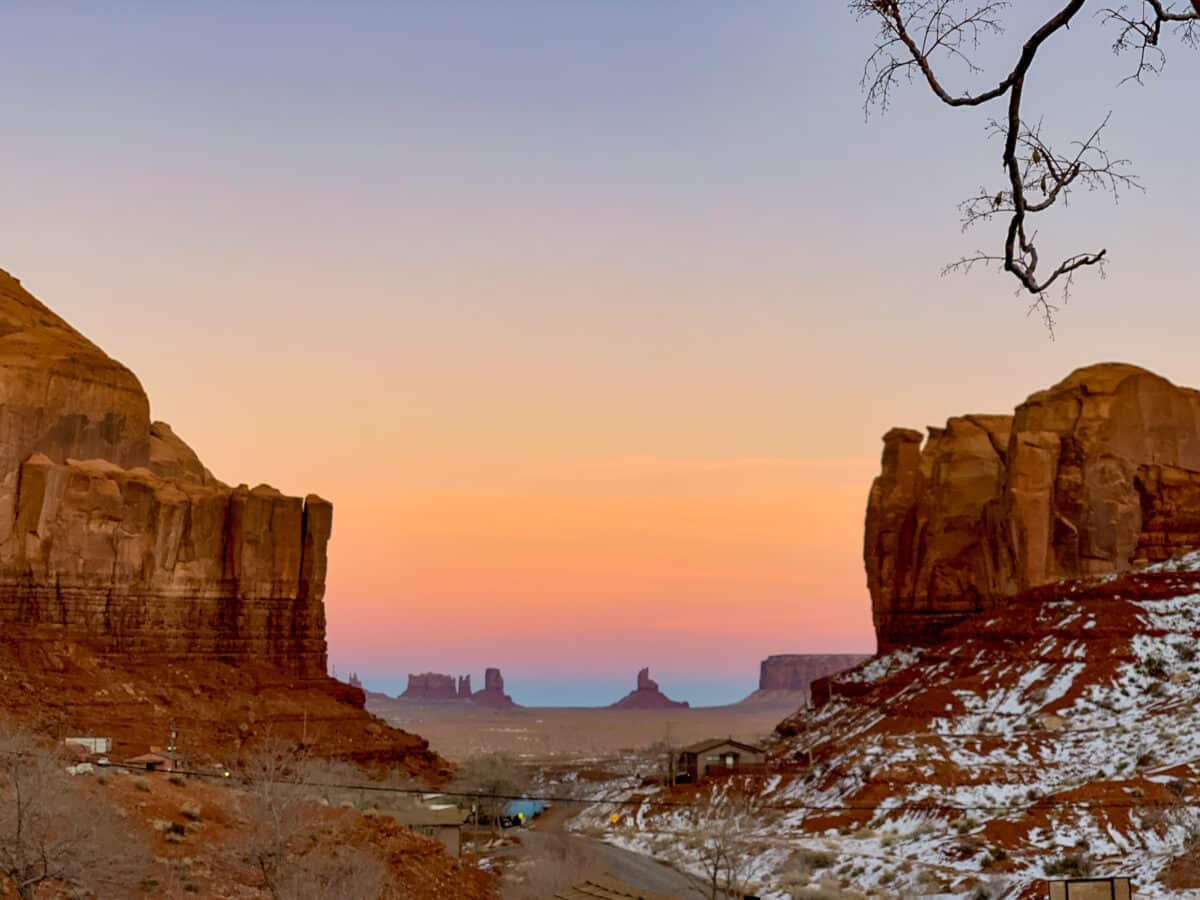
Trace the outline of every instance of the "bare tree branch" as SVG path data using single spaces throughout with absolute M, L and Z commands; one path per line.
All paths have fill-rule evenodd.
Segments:
M 1027 38 L 1012 68 L 992 87 L 979 93 L 952 93 L 936 69 L 955 62 L 973 76 L 983 73 L 972 57 L 984 38 L 1003 33 L 1002 14 L 1011 4 L 1006 0 L 850 0 L 850 7 L 859 19 L 875 20 L 879 28 L 874 49 L 865 63 L 862 82 L 867 110 L 877 107 L 886 112 L 898 81 L 924 80 L 934 95 L 950 107 L 976 107 L 1007 98 L 1006 116 L 989 123 L 989 133 L 1003 142 L 1002 160 L 1007 183 L 994 191 L 984 187 L 959 205 L 964 229 L 1000 216 L 1007 220 L 1003 254 L 975 253 L 945 267 L 943 274 L 994 264 L 1017 280 L 1021 291 L 1033 296 L 1032 310 L 1039 311 L 1052 334 L 1054 306 L 1044 296 L 1053 287 L 1061 287 L 1065 301 L 1078 271 L 1093 266 L 1102 272 L 1108 251 L 1104 248 L 1071 253 L 1050 268 L 1039 268 L 1038 232 L 1030 227 L 1030 218 L 1068 201 L 1074 189 L 1109 192 L 1117 202 L 1123 189 L 1143 189 L 1136 176 L 1128 172 L 1129 160 L 1111 157 L 1100 141 L 1112 113 L 1084 139 L 1072 142 L 1066 152 L 1057 151 L 1044 135 L 1042 122 L 1031 125 L 1021 116 L 1027 76 L 1038 53 L 1059 32 L 1069 27 L 1088 0 L 1068 0 Z M 1136 13 L 1127 5 L 1099 10 L 1100 19 L 1119 28 L 1113 51 L 1138 53 L 1136 70 L 1127 80 L 1141 81 L 1146 74 L 1160 72 L 1166 58 L 1159 44 L 1164 25 L 1174 25 L 1185 46 L 1200 46 L 1200 0 L 1193 9 L 1180 10 L 1161 0 L 1141 0 Z

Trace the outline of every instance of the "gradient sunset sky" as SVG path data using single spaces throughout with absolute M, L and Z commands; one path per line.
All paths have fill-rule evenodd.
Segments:
M 8 4 L 0 66 L 0 266 L 141 377 L 153 405 L 221 479 L 322 494 L 336 504 L 327 605 L 331 662 L 377 689 L 402 690 L 407 672 L 469 673 L 500 665 L 518 702 L 588 704 L 617 700 L 645 664 L 671 695 L 700 704 L 735 700 L 755 687 L 759 660 L 771 653 L 874 650 L 861 553 L 862 516 L 883 433 L 893 425 L 923 427 L 962 412 L 1001 412 L 1080 365 L 1111 358 L 1142 364 L 1182 384 L 1200 385 L 1197 237 L 1200 55 L 1175 45 L 1163 77 L 1118 88 L 1131 63 L 1109 53 L 1110 37 L 1089 17 L 1056 39 L 1030 75 L 1028 111 L 1063 141 L 1083 136 L 1112 109 L 1108 146 L 1133 160 L 1149 191 L 1111 200 L 1084 194 L 1043 227 L 1046 252 L 1108 247 L 1108 278 L 1084 275 L 1052 341 L 1000 275 L 939 278 L 944 262 L 1001 241 L 995 229 L 961 234 L 954 204 L 983 185 L 996 190 L 1000 147 L 984 138 L 989 111 L 950 111 L 915 84 L 900 91 L 889 114 L 865 119 L 858 79 L 874 33 L 837 2 L 496 2 Z M 1054 4 L 1022 3 L 988 61 L 1009 61 L 1027 26 Z

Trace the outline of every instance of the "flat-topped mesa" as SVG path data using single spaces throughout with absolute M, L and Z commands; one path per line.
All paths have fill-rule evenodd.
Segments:
M 1107 363 L 1081 368 L 1050 389 L 1033 394 L 1009 416 L 965 416 L 950 419 L 944 428 L 930 428 L 923 443 L 919 432 L 897 428 L 885 434 L 881 473 L 871 488 L 866 517 L 864 557 L 880 651 L 937 640 L 943 630 L 975 612 L 990 609 L 1022 590 L 1059 580 L 1111 574 L 1200 547 L 1200 392 L 1175 386 L 1160 376 L 1129 364 Z
M 852 668 L 870 657 L 860 654 L 781 654 L 768 657 L 761 662 L 759 691 L 807 691 L 814 680 Z
M 326 667 L 323 595 L 333 507 L 317 496 L 289 497 L 265 485 L 230 487 L 216 480 L 167 425 L 150 421 L 148 400 L 137 378 L 25 291 L 17 280 L 0 270 L 0 624 L 11 634 L 18 628 L 29 638 L 86 640 L 99 650 L 151 660 L 196 657 L 269 663 L 295 677 L 324 678 Z
M 450 675 L 429 672 L 418 674 L 409 674 L 405 691 L 399 695 L 400 699 L 423 701 L 453 701 L 459 699 L 454 677 Z

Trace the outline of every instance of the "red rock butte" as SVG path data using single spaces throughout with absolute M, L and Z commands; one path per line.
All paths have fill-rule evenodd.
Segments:
M 1130 364 L 1106 363 L 1079 369 L 1054 386 L 1031 396 L 1011 415 L 968 415 L 949 419 L 944 428 L 929 428 L 927 438 L 912 429 L 892 429 L 883 438 L 882 471 L 872 484 L 866 516 L 864 555 L 879 651 L 936 641 L 944 630 L 974 613 L 994 608 L 1020 592 L 1061 580 L 1114 574 L 1200 547 L 1200 393 Z
M 661 691 L 657 682 L 651 678 L 648 667 L 638 671 L 635 689 L 615 703 L 611 704 L 609 708 L 620 709 L 658 709 L 687 708 L 691 705 L 686 701 L 673 701 Z
M 268 662 L 297 677 L 324 678 L 326 669 L 323 594 L 333 507 L 317 496 L 289 497 L 266 485 L 229 487 L 210 475 L 192 450 L 163 423 L 150 421 L 148 399 L 137 378 L 23 289 L 17 280 L 0 270 L 0 622 L 59 639 L 82 639 L 99 650 L 143 659 L 200 657 Z

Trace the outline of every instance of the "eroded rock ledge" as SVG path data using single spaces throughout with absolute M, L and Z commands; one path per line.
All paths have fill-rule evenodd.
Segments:
M 265 485 L 232 487 L 217 481 L 166 424 L 150 421 L 149 403 L 138 379 L 24 290 L 17 280 L 0 270 L 0 626 L 20 625 L 27 636 L 86 641 L 102 652 L 176 660 L 191 656 L 228 661 L 243 659 L 269 663 L 294 676 L 323 679 L 326 668 L 323 594 L 333 507 L 317 496 L 289 497 Z
M 1200 547 L 1200 393 L 1130 364 L 1106 363 L 1079 369 L 1050 389 L 1033 394 L 1010 415 L 971 415 L 951 418 L 943 428 L 929 428 L 927 437 L 911 429 L 894 429 L 885 434 L 881 473 L 872 486 L 866 517 L 864 556 L 880 651 L 937 640 L 942 631 L 978 611 L 992 608 L 1019 592 L 1060 580 L 1116 573 Z

